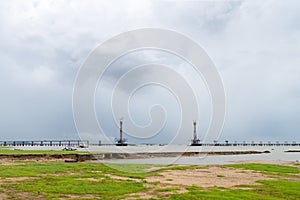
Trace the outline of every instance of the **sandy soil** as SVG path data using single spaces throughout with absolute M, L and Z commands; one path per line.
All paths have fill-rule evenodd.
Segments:
M 0 199 L 8 199 L 8 195 L 4 193 L 0 193 Z
M 99 195 L 86 194 L 84 195 L 80 194 L 80 195 L 71 194 L 69 195 L 64 195 L 66 196 L 58 199 L 62 200 L 75 199 L 95 199 L 97 198 L 98 199 L 102 197 Z
M 236 169 L 224 168 L 216 166 L 212 166 L 206 169 L 181 170 L 173 170 L 164 172 L 160 174 L 162 176 L 151 177 L 147 178 L 147 182 L 159 182 L 163 184 L 172 185 L 176 185 L 189 186 L 196 185 L 205 188 L 217 186 L 217 187 L 221 187 L 230 188 L 240 185 L 252 185 L 257 184 L 255 181 L 265 179 L 271 179 L 266 176 L 260 173 L 248 170 Z
M 7 181 L 12 182 L 18 181 L 22 181 L 36 179 L 35 177 L 15 177 L 13 178 L 6 178 L 3 180 Z
M 118 180 L 126 180 L 138 182 L 141 182 L 141 179 L 137 179 L 125 177 L 118 176 L 110 174 L 105 174 L 105 176 L 107 176 L 113 179 Z
M 143 199 L 167 197 L 175 193 L 184 193 L 188 191 L 184 187 L 195 185 L 204 188 L 214 187 L 235 188 L 239 185 L 256 185 L 258 180 L 270 180 L 272 179 L 263 174 L 249 170 L 237 169 L 219 166 L 209 166 L 206 168 L 201 169 L 179 170 L 171 170 L 162 172 L 157 175 L 159 176 L 150 177 L 146 178 L 148 190 L 147 192 L 136 193 L 128 196 L 128 200 L 132 199 L 136 199 L 136 197 Z M 162 189 L 164 188 L 177 188 L 177 191 L 156 192 L 157 189 Z M 249 189 L 244 187 L 238 189 Z

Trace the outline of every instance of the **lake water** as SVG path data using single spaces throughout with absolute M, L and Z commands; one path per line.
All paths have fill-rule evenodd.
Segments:
M 177 158 L 171 157 L 158 158 L 138 159 L 133 159 L 111 160 L 106 160 L 104 161 L 108 163 L 139 164 L 184 164 L 207 165 L 228 164 L 232 164 L 237 162 L 246 161 L 289 161 L 296 162 L 297 160 L 300 161 L 300 153 L 282 153 L 282 154 L 275 152 L 277 153 L 263 154 L 258 154 L 236 155 L 219 155 L 215 156 L 197 157 L 181 157 Z
M 192 147 L 185 151 L 195 151 L 199 150 L 207 152 L 212 151 L 252 151 L 250 150 L 257 151 L 269 151 L 272 153 L 255 154 L 233 155 L 206 155 L 197 157 L 162 157 L 158 158 L 136 159 L 107 160 L 104 162 L 111 163 L 144 164 L 185 164 L 206 165 L 229 164 L 245 161 L 289 161 L 293 162 L 300 161 L 300 152 L 284 152 L 290 150 L 300 150 L 300 147 L 268 146 L 242 147 L 244 146 L 232 147 L 220 146 L 222 147 L 214 147 L 212 150 L 211 147 Z M 178 151 L 173 147 L 174 152 Z M 173 149 L 171 147 L 168 152 Z M 182 149 L 182 147 L 178 149 Z
M 144 145 L 139 145 L 137 146 L 128 146 L 124 147 L 108 146 L 91 146 L 86 149 L 82 149 L 78 148 L 78 151 L 87 151 L 93 153 L 109 152 L 114 153 L 126 153 L 169 152 L 207 152 L 238 151 L 269 151 L 272 153 L 255 154 L 233 155 L 199 156 L 201 157 L 162 157 L 158 158 L 136 159 L 126 159 L 106 160 L 103 162 L 112 163 L 121 163 L 144 164 L 195 164 L 199 165 L 218 164 L 229 164 L 242 161 L 291 161 L 293 162 L 300 161 L 300 152 L 284 152 L 290 150 L 300 150 L 300 146 L 200 146 L 192 147 L 184 145 L 170 145 L 164 146 L 154 145 L 150 146 Z M 36 146 L 32 147 L 20 147 L 20 149 L 45 150 L 59 150 L 63 147 L 51 146 Z

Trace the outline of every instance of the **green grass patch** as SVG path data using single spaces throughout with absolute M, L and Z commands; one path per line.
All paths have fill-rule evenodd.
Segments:
M 143 164 L 106 164 L 107 166 L 120 171 L 132 173 L 143 173 L 147 172 L 150 168 L 155 167 L 162 167 L 162 165 Z
M 0 148 L 0 155 L 14 155 L 37 154 L 86 154 L 90 152 L 76 151 L 72 151 L 54 150 L 25 150 L 15 149 L 17 150 L 6 148 Z
M 132 178 L 144 179 L 149 176 L 157 175 L 157 171 L 150 171 L 148 172 L 149 169 L 153 167 L 155 167 L 158 165 L 144 164 L 107 164 L 106 167 L 105 172 L 111 174 L 119 176 L 127 177 Z M 162 167 L 161 164 L 160 167 Z
M 167 165 L 163 166 L 159 169 L 155 170 L 155 172 L 161 172 L 173 170 L 183 170 L 181 171 L 188 170 L 204 169 L 208 169 L 208 166 L 192 165 L 176 165 L 170 164 L 172 165 Z
M 143 164 L 106 164 L 111 168 L 110 173 L 118 175 L 121 174 L 126 174 L 127 177 L 136 178 L 145 178 L 149 176 L 152 176 L 157 175 L 161 172 L 172 170 L 189 170 L 200 169 L 204 169 L 208 168 L 207 166 L 191 165 L 182 166 L 172 165 L 163 165 Z M 148 171 L 152 168 L 158 168 L 152 171 Z
M 185 200 L 211 200 L 216 199 L 237 200 L 243 199 L 250 200 L 256 199 L 265 200 L 271 200 L 278 199 L 270 196 L 262 196 L 259 194 L 252 191 L 246 190 L 228 190 L 221 189 L 223 190 L 216 189 L 212 189 L 207 191 L 202 190 L 198 189 L 200 190 L 192 190 L 187 193 L 179 194 L 174 194 L 168 199 Z
M 147 176 L 149 176 L 154 173 L 147 173 L 146 170 L 154 165 L 140 165 L 134 164 L 130 165 L 124 164 L 117 164 L 111 165 L 107 165 L 95 163 L 72 163 L 56 162 L 42 163 L 38 163 L 30 162 L 32 163 L 10 165 L 9 167 L 6 165 L 0 165 L 0 177 L 6 178 L 9 177 L 33 177 L 46 174 L 71 173 L 80 173 L 85 174 L 88 176 L 99 173 L 107 174 L 111 174 L 124 177 L 137 178 L 143 179 Z M 115 166 L 118 165 L 119 167 Z M 118 169 L 124 169 L 122 170 Z M 131 170 L 131 172 L 128 171 Z
M 144 183 L 128 180 L 119 180 L 108 177 L 111 174 L 126 177 L 142 178 L 145 177 L 146 172 L 138 174 L 119 171 L 103 164 L 89 163 L 75 163 L 53 162 L 47 163 L 29 163 L 6 166 L 8 165 L 0 165 L 0 176 L 3 181 L 0 187 L 14 192 L 30 192 L 33 196 L 42 195 L 50 199 L 54 198 L 55 199 L 63 197 L 63 195 L 72 194 L 78 195 L 85 194 L 90 194 L 99 195 L 105 199 L 115 199 L 127 194 L 143 191 L 145 190 Z M 151 165 L 147 166 L 129 165 L 131 166 L 123 166 L 123 168 L 127 168 L 141 170 L 141 168 L 145 169 Z M 16 178 L 19 177 L 29 177 L 29 179 L 18 181 L 7 180 L 4 178 Z
M 270 164 L 235 164 L 233 165 L 228 165 L 228 167 L 238 168 L 242 168 L 242 169 L 258 171 L 263 173 L 270 174 L 285 175 L 296 174 L 300 172 L 300 171 L 298 168 L 290 166 L 285 166 Z
M 195 199 L 227 199 L 234 200 L 243 199 L 247 200 L 258 199 L 268 200 L 285 199 L 297 200 L 300 199 L 300 181 L 282 180 L 278 180 L 262 180 L 257 182 L 261 185 L 241 185 L 240 188 L 248 188 L 246 189 L 238 189 L 218 188 L 216 187 L 208 189 L 203 189 L 197 186 L 187 187 L 188 192 L 183 194 L 173 194 L 169 199 L 183 200 L 187 199 L 191 200 Z M 247 170 L 253 170 L 273 176 L 274 175 L 285 178 L 285 177 L 298 174 L 300 170 L 294 167 L 290 166 L 284 166 L 268 164 L 238 164 L 234 165 L 229 165 L 224 167 L 241 168 Z
M 194 186 L 186 188 L 189 192 L 182 194 L 173 194 L 169 199 L 183 200 L 194 199 L 225 199 L 236 200 L 243 199 L 250 200 L 255 199 L 272 200 L 283 199 L 298 200 L 300 196 L 300 181 L 282 180 L 274 180 L 276 181 L 267 180 L 257 181 L 261 184 L 259 185 L 244 185 L 239 187 L 244 188 L 249 188 L 246 190 L 237 189 L 219 188 L 215 187 L 207 190 L 205 190 L 200 187 Z
M 214 199 L 237 200 L 241 199 L 250 200 L 255 199 L 268 200 L 287 199 L 294 200 L 298 200 L 300 196 L 300 182 L 284 180 L 271 181 L 269 180 L 262 181 L 258 181 L 263 185 L 257 185 L 253 186 L 247 185 L 246 188 L 253 188 L 249 190 L 231 189 L 221 188 L 223 189 L 218 188 L 214 188 L 207 190 L 202 189 L 196 186 L 189 187 L 187 188 L 189 192 L 182 194 L 174 194 L 168 199 L 184 200 L 209 199 L 207 200 Z
M 36 180 L 31 180 L 23 181 L 17 184 L 18 185 L 13 185 L 15 189 L 27 192 L 44 194 L 49 198 L 57 198 L 62 195 L 69 194 L 95 194 L 100 195 L 109 199 L 113 199 L 123 195 L 142 191 L 145 189 L 142 183 L 131 181 L 117 181 L 109 178 L 99 179 L 99 181 L 82 180 L 78 180 L 78 177 L 66 176 L 57 177 L 53 176 L 49 176 Z
M 155 192 L 172 192 L 177 191 L 180 189 L 178 188 L 169 187 L 165 188 L 160 188 L 155 190 Z
M 58 162 L 44 163 L 36 163 L 30 162 L 32 163 L 22 164 L 10 165 L 9 167 L 5 165 L 0 165 L 0 177 L 6 178 L 9 177 L 33 177 L 41 175 L 49 174 L 66 173 L 75 173 L 75 172 L 79 173 L 83 171 L 86 172 L 90 171 L 94 169 L 102 168 L 102 165 L 97 166 L 78 163 L 78 164 Z
M 276 197 L 284 199 L 300 199 L 300 183 L 299 181 L 283 180 L 272 181 L 268 180 L 262 180 L 258 182 L 264 185 L 254 186 L 253 186 L 257 192 L 263 195 L 265 194 Z

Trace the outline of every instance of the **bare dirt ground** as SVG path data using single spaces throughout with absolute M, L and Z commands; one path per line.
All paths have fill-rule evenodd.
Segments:
M 135 199 L 136 197 L 144 199 L 155 198 L 159 197 L 160 198 L 169 196 L 175 193 L 184 193 L 188 191 L 184 187 L 191 186 L 198 186 L 204 188 L 214 187 L 235 188 L 240 185 L 256 185 L 258 180 L 268 180 L 272 179 L 265 175 L 260 173 L 249 170 L 237 169 L 219 166 L 208 166 L 207 168 L 199 169 L 177 170 L 173 170 L 165 171 L 160 173 L 156 176 L 146 178 L 148 190 L 149 191 L 145 192 L 137 193 L 133 195 L 129 195 L 127 199 Z M 175 188 L 178 190 L 171 191 L 167 191 L 167 188 Z M 158 189 L 162 191 L 166 188 L 166 192 L 157 192 Z M 243 187 L 244 190 L 248 188 Z
M 140 179 L 130 178 L 118 176 L 110 174 L 107 174 L 105 175 L 113 179 L 118 180 L 126 180 L 138 182 L 142 182 L 141 181 Z
M 257 184 L 256 181 L 264 179 L 270 179 L 266 175 L 248 170 L 226 168 L 218 166 L 212 166 L 205 169 L 179 170 L 166 171 L 160 174 L 162 176 L 151 177 L 147 178 L 147 182 L 159 182 L 163 184 L 172 185 L 176 185 L 189 186 L 196 185 L 204 188 L 213 187 L 220 187 L 231 188 L 240 185 L 252 185 Z
M 4 193 L 1 193 L 0 195 L 0 199 L 8 199 L 8 195 Z

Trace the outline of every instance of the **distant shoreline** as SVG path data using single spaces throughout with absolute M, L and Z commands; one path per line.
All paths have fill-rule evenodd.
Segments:
M 270 151 L 224 151 L 222 152 L 169 152 L 147 153 L 86 153 L 88 154 L 69 153 L 53 154 L 49 153 L 41 154 L 30 153 L 26 154 L 0 154 L 0 159 L 24 160 L 64 160 L 77 162 L 79 161 L 96 160 L 119 159 L 145 159 L 149 158 L 170 157 L 181 157 L 179 156 L 188 157 L 204 155 L 234 155 L 255 154 L 259 154 L 270 153 Z

